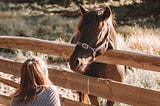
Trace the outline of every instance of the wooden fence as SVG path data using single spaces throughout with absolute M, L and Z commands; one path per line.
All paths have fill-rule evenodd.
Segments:
M 83 92 L 86 92 L 93 95 L 100 97 L 105 98 L 119 102 L 125 103 L 133 105 L 146 106 L 159 106 L 160 104 L 160 92 L 142 88 L 136 87 L 131 85 L 123 84 L 122 83 L 107 79 L 95 78 L 82 75 L 61 70 L 61 71 L 54 69 L 49 69 L 49 76 L 51 80 L 55 85 Z M 53 41 L 49 41 L 32 38 L 22 37 L 0 36 L 0 48 L 5 48 L 20 49 L 43 53 L 48 54 L 60 56 L 68 58 L 72 52 L 75 46 L 67 43 L 58 43 Z M 135 67 L 158 72 L 160 71 L 160 57 L 158 56 L 149 55 L 117 50 L 109 50 L 102 56 L 98 57 L 97 61 L 105 62 L 107 63 L 125 65 L 133 67 Z M 0 71 L 3 72 L 8 73 L 19 76 L 19 70 L 22 63 L 6 59 L 0 59 Z M 61 100 L 62 106 L 84 106 L 87 105 L 76 101 L 74 101 L 65 98 L 61 98 Z M 12 81 L 10 81 L 6 79 L 0 78 L 0 82 L 2 82 L 13 87 L 17 88 L 18 84 Z M 0 95 L 0 103 L 2 104 L 9 105 L 10 97 L 4 96 L 5 95 Z

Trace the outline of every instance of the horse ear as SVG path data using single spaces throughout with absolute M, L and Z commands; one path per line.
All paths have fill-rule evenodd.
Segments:
M 86 13 L 87 11 L 85 8 L 80 5 L 79 6 L 81 14 L 82 15 Z
M 102 17 L 103 21 L 104 20 L 110 17 L 111 13 L 111 10 L 108 6 L 104 11 Z

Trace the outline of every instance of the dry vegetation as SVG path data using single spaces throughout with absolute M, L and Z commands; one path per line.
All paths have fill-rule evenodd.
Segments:
M 70 37 L 73 35 L 75 27 L 78 21 L 78 17 L 66 17 L 55 14 L 53 12 L 61 10 L 73 11 L 77 11 L 78 7 L 74 4 L 70 4 L 67 8 L 53 4 L 42 5 L 38 5 L 37 3 L 32 4 L 24 3 L 26 4 L 10 3 L 6 3 L 0 2 L 0 36 L 21 36 L 32 37 L 49 40 L 56 40 L 62 42 L 69 42 Z M 118 34 L 118 40 L 119 48 L 123 50 L 130 51 L 145 53 L 155 55 L 160 55 L 160 29 L 159 22 L 154 22 L 154 18 L 152 16 L 147 18 L 141 18 L 137 19 L 133 18 L 124 18 L 127 20 L 121 20 L 117 21 L 118 26 L 116 26 L 116 30 Z M 136 86 L 144 88 L 156 90 L 160 91 L 160 73 L 157 72 L 145 71 L 131 67 L 127 67 L 126 70 L 125 79 L 124 83 L 127 83 Z M 0 49 L 0 55 L 1 57 L 13 59 L 17 61 L 23 61 L 30 56 L 37 55 L 41 57 L 46 61 L 53 62 L 51 66 L 55 68 L 59 68 L 65 70 L 69 70 L 69 67 L 66 61 L 62 58 L 54 56 L 49 56 L 45 54 L 36 53 L 32 52 L 28 52 L 24 50 L 20 50 Z M 1 93 L 8 94 L 12 93 L 16 89 L 10 88 L 4 84 L 0 83 L 0 87 Z M 106 2 L 105 4 L 86 5 L 84 6 L 88 8 L 103 7 L 108 4 Z M 71 94 L 71 91 L 63 90 L 62 94 L 67 93 L 65 95 Z M 15 76 L 9 75 L 11 80 L 15 80 Z M 8 76 L 8 74 L 0 73 L 0 76 Z M 117 103 L 116 106 L 125 106 L 125 104 L 121 104 Z M 128 11 L 123 8 L 121 10 L 125 10 L 118 13 L 125 13 L 124 11 Z M 75 95 L 72 95 L 72 98 L 76 98 Z M 122 1 L 117 4 L 122 5 Z M 12 92 L 7 92 L 9 88 Z M 124 2 L 129 4 L 130 2 Z M 58 65 L 56 64 L 59 60 Z M 114 11 L 119 11 L 115 9 Z

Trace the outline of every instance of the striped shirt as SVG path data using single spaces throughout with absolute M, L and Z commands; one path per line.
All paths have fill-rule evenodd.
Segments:
M 61 106 L 60 103 L 59 95 L 55 87 L 53 86 L 49 86 L 45 88 L 43 88 L 43 89 L 39 94 L 38 92 L 36 99 L 33 101 L 27 102 L 29 103 L 17 102 L 14 100 L 17 98 L 13 98 L 11 104 L 11 106 Z

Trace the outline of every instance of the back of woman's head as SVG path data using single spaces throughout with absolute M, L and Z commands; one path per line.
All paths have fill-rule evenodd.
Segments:
M 43 88 L 45 84 L 46 85 L 50 84 L 50 80 L 48 78 L 48 70 L 45 63 L 39 58 L 37 57 L 36 57 L 26 60 L 22 66 L 20 71 L 21 75 L 20 87 L 19 88 L 15 94 L 15 96 L 19 98 L 18 101 L 26 102 L 30 102 L 29 101 L 34 99 L 36 95 L 36 93 L 37 87 L 42 86 Z

